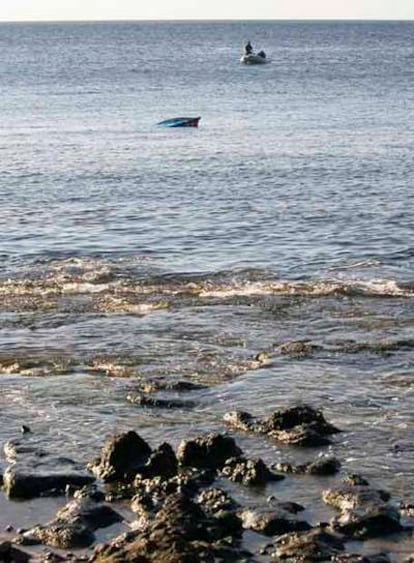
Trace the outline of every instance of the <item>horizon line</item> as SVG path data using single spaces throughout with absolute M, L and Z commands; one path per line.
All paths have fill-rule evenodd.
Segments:
M 206 22 L 210 23 L 245 22 L 346 22 L 363 23 L 368 22 L 372 23 L 379 22 L 414 22 L 414 18 L 355 18 L 351 17 L 339 18 L 324 17 L 320 18 L 290 18 L 285 17 L 281 18 L 188 18 L 159 18 L 155 19 L 147 18 L 124 18 L 102 19 L 66 19 L 62 20 L 56 19 L 44 19 L 0 20 L 0 24 L 24 24 L 59 23 L 57 24 L 72 23 L 197 23 Z

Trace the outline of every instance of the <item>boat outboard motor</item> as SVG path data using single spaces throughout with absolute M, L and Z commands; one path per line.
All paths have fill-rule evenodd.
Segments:
M 266 55 L 264 51 L 262 50 L 258 52 L 257 55 L 263 58 L 266 58 Z

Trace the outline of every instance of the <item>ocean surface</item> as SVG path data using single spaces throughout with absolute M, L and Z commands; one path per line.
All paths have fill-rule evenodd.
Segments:
M 337 480 L 289 478 L 272 486 L 277 497 L 304 502 L 314 523 L 334 513 L 320 501 L 321 488 L 340 480 L 346 471 L 362 473 L 371 483 L 389 489 L 397 500 L 414 500 L 414 22 L 171 22 L 0 25 L 0 445 L 19 436 L 24 423 L 33 431 L 24 437 L 51 451 L 85 462 L 97 455 L 107 434 L 134 428 L 153 445 L 222 430 L 224 412 L 243 408 L 256 416 L 302 401 L 324 410 L 325 416 L 343 430 L 329 449 L 302 452 L 247 435 L 234 435 L 247 454 L 260 456 L 268 462 L 307 460 L 327 451 L 340 459 L 344 470 Z M 127 395 L 148 381 L 171 382 L 185 380 L 207 386 L 185 394 L 160 392 L 156 396 L 190 399 L 196 406 L 178 409 L 149 408 L 129 403 Z M 51 516 L 59 499 L 14 504 L 1 497 L 0 525 L 25 526 Z M 413 540 L 406 536 L 372 542 L 371 549 L 389 551 L 395 562 L 414 552 Z M 243 41 L 265 50 L 271 62 L 257 67 L 239 64 Z M 201 116 L 199 128 L 169 129 L 155 125 L 170 116 Z

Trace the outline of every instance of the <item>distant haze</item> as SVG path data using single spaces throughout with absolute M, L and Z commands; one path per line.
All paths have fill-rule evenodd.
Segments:
M 250 2 L 246 0 L 152 0 L 148 1 L 138 0 L 0 0 L 0 21 L 93 20 L 141 20 L 164 19 L 228 19 L 232 20 L 255 19 L 398 19 L 414 20 L 414 0 L 258 0 Z

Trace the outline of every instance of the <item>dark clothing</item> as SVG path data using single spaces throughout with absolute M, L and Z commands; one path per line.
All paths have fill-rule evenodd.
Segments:
M 251 54 L 253 52 L 253 48 L 250 42 L 250 41 L 246 43 L 244 47 L 244 54 L 247 55 Z

